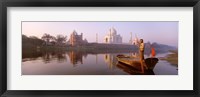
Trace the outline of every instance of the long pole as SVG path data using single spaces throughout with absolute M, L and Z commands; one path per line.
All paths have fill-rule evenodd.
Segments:
M 98 33 L 96 33 L 96 43 L 98 43 Z
M 130 32 L 131 36 L 130 40 L 130 44 L 132 44 L 132 32 Z

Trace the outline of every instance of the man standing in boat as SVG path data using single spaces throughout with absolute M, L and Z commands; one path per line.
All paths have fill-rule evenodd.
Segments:
M 145 62 L 144 57 L 144 53 L 145 45 L 143 39 L 140 39 L 139 48 L 140 54 L 140 58 L 142 69 L 142 71 L 144 66 L 146 69 L 148 69 L 148 68 Z
M 140 58 L 141 62 L 144 61 L 144 50 L 145 46 L 143 40 L 143 39 L 138 40 L 137 35 L 133 42 L 133 45 L 137 45 L 139 48 Z
M 140 57 L 141 61 L 144 61 L 144 50 L 145 46 L 143 40 L 144 39 L 140 39 L 139 47 L 140 53 Z

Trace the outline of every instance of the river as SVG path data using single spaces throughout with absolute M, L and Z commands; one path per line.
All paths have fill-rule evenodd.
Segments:
M 117 61 L 116 56 L 119 54 L 132 55 L 130 56 L 139 55 L 136 53 L 99 53 L 95 54 L 79 52 L 71 51 L 69 52 L 56 52 L 35 54 L 29 56 L 22 59 L 22 75 L 177 75 L 178 73 L 178 67 L 169 63 L 169 62 L 163 60 L 159 60 L 158 62 L 153 69 L 154 70 L 149 70 L 146 72 L 141 72 L 137 70 L 130 70 L 130 68 L 123 68 L 122 69 L 123 65 Z M 169 53 L 164 53 L 160 54 L 157 54 L 156 57 L 163 57 L 167 55 Z M 145 58 L 148 58 L 147 54 L 146 56 L 145 54 Z

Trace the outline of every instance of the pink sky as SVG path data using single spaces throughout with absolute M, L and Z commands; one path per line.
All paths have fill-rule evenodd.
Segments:
M 130 39 L 130 32 L 131 34 L 131 31 L 134 38 L 136 34 L 139 38 L 143 38 L 145 42 L 149 41 L 151 42 L 155 42 L 169 45 L 178 47 L 178 21 L 174 21 L 168 22 L 170 21 L 164 22 L 52 22 L 48 21 L 50 22 L 22 22 L 22 34 L 29 36 L 35 36 L 39 38 L 41 38 L 44 33 L 47 33 L 53 36 L 55 36 L 59 34 L 63 35 L 67 35 L 68 39 L 73 30 L 75 30 L 79 34 L 83 33 L 83 39 L 85 39 L 85 38 L 90 42 L 96 42 L 96 35 L 98 32 L 98 42 L 103 43 L 104 36 L 107 35 L 108 32 L 111 27 L 114 27 L 117 31 L 117 33 L 121 35 L 123 39 L 123 43 L 128 43 Z

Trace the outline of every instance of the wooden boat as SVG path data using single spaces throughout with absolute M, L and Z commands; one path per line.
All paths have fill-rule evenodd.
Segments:
M 158 58 L 146 58 L 144 62 L 142 62 L 141 63 L 140 58 L 136 58 L 129 56 L 121 55 L 117 55 L 117 58 L 118 62 L 122 63 L 122 64 L 131 66 L 135 68 L 136 69 L 141 69 L 142 66 L 146 67 L 146 69 L 153 69 L 158 61 L 159 61 Z
M 146 58 L 145 61 L 145 63 L 149 69 L 153 69 L 158 62 L 160 60 L 157 58 Z

